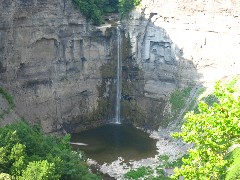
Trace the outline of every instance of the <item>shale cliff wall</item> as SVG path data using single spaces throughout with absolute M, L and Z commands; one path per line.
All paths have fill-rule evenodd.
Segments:
M 107 107 L 109 110 L 99 109 L 99 103 L 103 103 L 99 99 L 104 98 L 105 106 L 109 106 L 109 101 L 107 100 L 109 87 L 111 84 L 112 75 L 107 76 L 103 80 L 102 75 L 101 67 L 112 62 L 113 58 L 114 38 L 114 30 L 110 29 L 104 34 L 89 23 L 86 20 L 70 0 L 0 0 L 0 85 L 8 90 L 15 97 L 17 113 L 31 122 L 41 124 L 45 132 L 51 132 L 64 130 L 71 131 L 77 131 L 103 124 L 108 117 L 111 116 L 111 107 Z M 101 92 L 98 90 L 102 88 Z
M 207 87 L 223 77 L 240 73 L 240 60 L 239 56 L 240 42 L 240 16 L 239 12 L 240 6 L 240 2 L 235 0 L 226 0 L 222 1 L 212 0 L 199 0 L 195 1 L 189 0 L 142 0 L 142 4 L 131 13 L 123 23 L 123 27 L 130 39 L 132 50 L 131 59 L 139 69 L 141 75 L 132 80 L 131 83 L 141 87 L 137 89 L 133 90 L 137 105 L 143 109 L 140 112 L 147 115 L 146 120 L 158 124 L 163 124 L 167 117 L 171 117 L 172 110 L 169 102 L 170 94 L 177 89 L 189 86 L 194 86 L 193 90 L 201 86 Z
M 40 123 L 47 134 L 57 131 L 64 131 L 75 132 L 103 124 L 114 118 L 116 82 L 116 28 L 94 27 L 86 20 L 70 0 L 0 0 L 0 86 L 5 88 L 14 96 L 16 103 L 16 117 L 24 117 L 31 122 Z M 122 30 L 122 76 L 122 88 L 121 115 L 123 120 L 145 128 L 158 128 L 159 125 L 166 126 L 169 120 L 174 120 L 173 109 L 170 100 L 171 93 L 177 89 L 192 86 L 191 98 L 200 86 L 209 86 L 216 80 L 239 73 L 240 65 L 239 57 L 240 41 L 240 19 L 239 15 L 240 3 L 235 0 L 218 1 L 214 0 L 142 0 L 141 6 L 137 7 L 126 19 L 121 22 Z

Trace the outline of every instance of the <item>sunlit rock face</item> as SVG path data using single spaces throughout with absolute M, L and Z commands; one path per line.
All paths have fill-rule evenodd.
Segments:
M 159 119 L 167 116 L 171 110 L 168 102 L 169 94 L 177 88 L 196 84 L 206 86 L 223 77 L 239 73 L 240 65 L 239 57 L 240 41 L 240 19 L 239 15 L 240 1 L 233 1 L 199 0 L 195 1 L 189 0 L 185 1 L 181 0 L 142 0 L 141 6 L 134 10 L 124 22 L 124 26 L 126 33 L 130 38 L 132 49 L 132 57 L 141 72 L 142 77 L 132 82 L 137 84 L 141 84 L 141 97 L 137 97 L 137 103 L 146 113 L 154 118 Z M 161 110 L 155 109 L 156 105 L 162 103 Z
M 45 132 L 49 133 L 60 131 L 76 132 L 103 124 L 114 117 L 114 110 L 116 78 L 116 30 L 108 26 L 94 27 L 86 20 L 70 0 L 0 0 L 0 85 L 10 91 L 16 102 L 16 110 L 19 117 L 24 117 L 31 122 L 41 124 Z M 166 125 L 168 118 L 171 114 L 171 106 L 169 102 L 169 95 L 177 88 L 197 84 L 207 86 L 216 80 L 239 72 L 240 64 L 238 52 L 240 48 L 240 21 L 239 13 L 240 5 L 238 1 L 206 1 L 200 0 L 196 1 L 164 0 L 143 0 L 141 6 L 132 12 L 127 19 L 122 22 L 122 48 L 122 76 L 123 74 L 121 109 L 121 115 L 123 122 L 129 122 L 144 128 L 156 128 L 160 125 Z
M 15 0 L 11 1 L 7 0 L 0 0 L 0 73 L 0 85 L 8 89 L 13 95 L 16 101 L 18 115 L 32 122 L 41 124 L 45 132 L 51 132 L 60 131 L 64 129 L 68 131 L 77 131 L 96 126 L 104 123 L 104 116 L 96 117 L 98 108 L 98 102 L 100 95 L 98 89 L 103 83 L 102 79 L 101 66 L 109 63 L 112 59 L 112 54 L 113 42 L 111 30 L 107 31 L 108 35 L 103 34 L 101 31 L 90 25 L 70 0 Z M 108 88 L 103 90 L 102 94 L 108 94 L 110 84 L 111 74 L 103 80 L 107 82 L 104 87 Z
M 133 53 L 137 59 L 138 63 L 145 73 L 145 80 L 153 80 L 155 76 L 161 77 L 171 82 L 177 81 L 181 84 L 185 84 L 189 81 L 193 81 L 201 83 L 210 82 L 235 72 L 239 66 L 239 59 L 238 50 L 240 46 L 240 19 L 238 11 L 240 4 L 238 1 L 217 1 L 211 0 L 205 1 L 201 0 L 197 1 L 187 1 L 175 0 L 173 1 L 143 0 L 142 5 L 131 14 L 129 19 L 126 23 L 126 28 L 130 36 L 133 48 Z M 163 68 L 171 74 L 164 74 L 161 70 L 164 66 L 169 68 Z

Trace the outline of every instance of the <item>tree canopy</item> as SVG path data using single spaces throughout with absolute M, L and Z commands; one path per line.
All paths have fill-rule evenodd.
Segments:
M 61 179 L 82 179 L 95 180 L 100 179 L 98 176 L 89 172 L 88 167 L 81 153 L 72 151 L 69 141 L 71 140 L 69 134 L 62 138 L 59 138 L 43 134 L 38 126 L 31 127 L 26 123 L 20 120 L 20 122 L 13 124 L 0 128 L 0 179 L 38 180 L 46 180 L 50 179 L 54 180 Z
M 185 117 L 186 120 L 182 127 L 181 132 L 173 134 L 174 137 L 179 138 L 188 143 L 192 143 L 192 147 L 189 151 L 188 157 L 183 159 L 183 164 L 180 168 L 176 168 L 175 171 L 174 179 L 178 179 L 179 176 L 183 176 L 186 180 L 200 179 L 198 180 L 211 179 L 223 179 L 230 176 L 235 178 L 233 179 L 240 179 L 240 167 L 233 165 L 239 163 L 240 155 L 234 151 L 235 156 L 231 155 L 233 152 L 229 149 L 240 142 L 240 99 L 239 92 L 234 88 L 233 83 L 227 85 L 223 85 L 218 82 L 216 82 L 214 94 L 217 100 L 211 105 L 209 105 L 205 102 L 200 102 L 198 108 L 200 113 L 188 112 Z M 235 168 L 229 168 L 233 166 Z
M 120 13 L 122 17 L 123 16 L 125 15 L 136 6 L 140 4 L 140 0 L 73 0 L 73 1 L 77 6 L 83 14 L 88 20 L 92 20 L 95 25 L 99 25 L 104 22 L 104 20 L 103 16 L 108 14 L 109 13 Z

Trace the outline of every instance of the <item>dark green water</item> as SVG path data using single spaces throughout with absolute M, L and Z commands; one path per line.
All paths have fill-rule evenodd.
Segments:
M 111 162 L 115 160 L 119 157 L 123 157 L 126 162 L 133 160 L 139 160 L 144 158 L 153 157 L 156 155 L 156 140 L 149 138 L 149 134 L 148 134 L 129 125 L 119 125 L 109 124 L 104 126 L 93 129 L 80 133 L 76 134 L 72 134 L 71 142 L 79 142 L 84 143 L 89 145 L 83 146 L 73 145 L 74 149 L 78 149 L 84 151 L 87 156 L 88 157 L 97 161 L 98 163 Z

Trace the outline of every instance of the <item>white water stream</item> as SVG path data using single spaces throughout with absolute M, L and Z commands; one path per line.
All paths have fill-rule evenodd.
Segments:
M 122 42 L 121 35 L 121 31 L 119 27 L 117 27 L 117 58 L 117 86 L 116 101 L 115 118 L 114 123 L 117 124 L 121 124 L 120 109 L 121 94 L 122 82 L 122 51 L 121 46 Z

